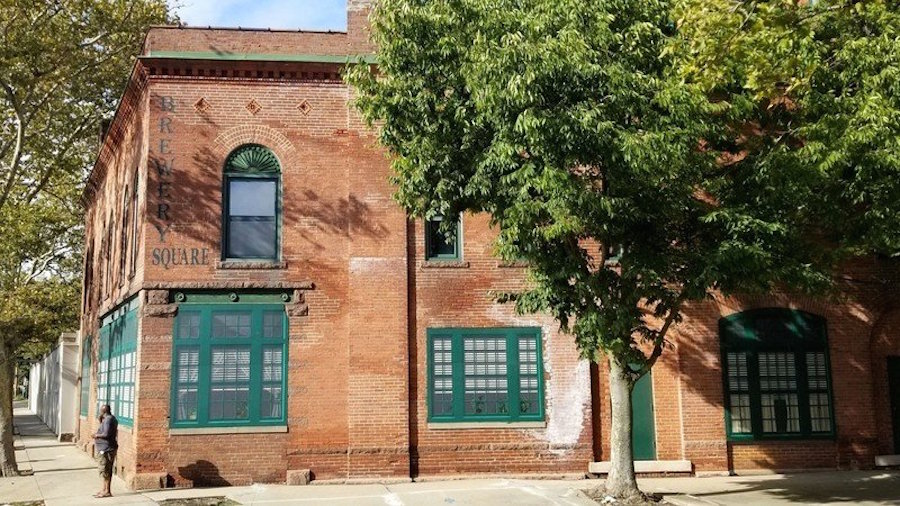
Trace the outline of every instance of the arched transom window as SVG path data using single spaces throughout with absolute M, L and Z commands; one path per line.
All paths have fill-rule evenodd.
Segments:
M 225 163 L 224 214 L 223 255 L 225 259 L 278 260 L 280 251 L 280 222 L 281 168 L 277 158 L 268 148 L 253 143 L 238 148 L 229 155 Z

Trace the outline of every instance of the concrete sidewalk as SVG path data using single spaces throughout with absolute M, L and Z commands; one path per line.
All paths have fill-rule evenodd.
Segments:
M 16 456 L 20 471 L 27 475 L 11 478 L 0 478 L 0 503 L 43 500 L 47 506 L 59 506 L 85 504 L 101 504 L 101 500 L 92 497 L 102 486 L 95 461 L 71 443 L 61 443 L 45 424 L 22 403 L 16 403 L 14 410 L 14 423 L 16 430 Z M 136 504 L 155 505 L 154 501 L 128 490 L 120 479 L 114 478 L 112 488 L 116 504 Z
M 563 481 L 559 480 L 469 479 L 394 484 L 289 486 L 260 484 L 250 486 L 201 489 L 183 489 L 137 492 L 128 491 L 121 480 L 113 478 L 113 499 L 95 499 L 91 495 L 99 489 L 100 481 L 94 461 L 71 443 L 60 443 L 44 424 L 22 405 L 17 405 L 15 415 L 17 455 L 20 469 L 34 474 L 13 478 L 0 478 L 0 506 L 8 502 L 43 501 L 48 506 L 111 505 L 155 505 L 161 500 L 207 497 L 226 497 L 245 505 L 407 506 L 446 505 L 597 506 L 580 491 L 603 483 L 598 480 Z M 812 504 L 900 505 L 900 472 L 858 471 L 774 475 L 695 478 L 657 478 L 639 479 L 643 491 L 663 494 L 671 503 L 682 506 Z

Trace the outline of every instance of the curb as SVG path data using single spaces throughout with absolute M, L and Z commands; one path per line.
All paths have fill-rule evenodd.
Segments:
M 680 494 L 676 495 L 665 495 L 664 500 L 668 503 L 674 506 L 718 506 L 719 503 L 705 499 L 700 498 L 687 494 Z

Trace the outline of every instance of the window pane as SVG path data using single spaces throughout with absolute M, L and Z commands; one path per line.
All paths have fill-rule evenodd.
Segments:
M 263 314 L 263 337 L 268 339 L 273 338 L 279 338 L 283 337 L 283 319 L 284 313 L 281 311 L 268 311 Z
M 791 352 L 768 352 L 770 353 L 759 353 L 760 388 L 763 390 L 786 390 L 795 391 L 797 387 L 797 381 L 795 365 L 795 354 Z
M 179 384 L 192 383 L 197 383 L 199 374 L 199 351 L 196 349 L 179 349 L 177 355 L 177 381 Z
M 261 401 L 260 414 L 260 418 L 280 418 L 282 409 L 282 388 L 279 386 L 267 386 L 263 388 Z
M 281 382 L 282 378 L 282 351 L 281 347 L 266 347 L 263 351 L 263 367 L 262 382 Z
M 276 196 L 277 182 L 273 180 L 230 180 L 229 185 L 229 216 L 275 217 L 276 208 Z
M 263 220 L 243 220 L 235 218 L 230 218 L 229 223 L 227 256 L 233 258 L 276 258 L 277 230 L 275 218 L 267 218 Z
M 179 326 L 178 329 L 178 338 L 187 339 L 194 339 L 199 338 L 199 328 L 200 314 L 196 312 L 179 312 L 178 317 Z
M 732 433 L 752 433 L 751 422 L 751 417 L 750 396 L 747 394 L 740 394 L 736 395 L 732 394 L 730 397 L 730 407 L 731 429 Z
M 211 356 L 212 360 L 211 379 L 211 383 L 222 383 L 249 382 L 250 376 L 250 352 L 249 347 L 242 347 L 240 348 L 212 348 Z
M 426 222 L 426 232 L 427 236 L 426 241 L 427 248 L 426 255 L 429 258 L 450 258 L 458 256 L 458 224 L 453 224 L 453 230 L 449 237 L 440 230 L 440 225 L 443 220 L 443 217 L 436 217 Z
M 796 394 L 767 394 L 763 393 L 761 397 L 763 431 L 767 433 L 796 433 L 800 432 L 798 398 Z
M 197 388 L 179 388 L 177 395 L 177 404 L 176 415 L 178 420 L 197 420 Z
M 808 387 L 810 391 L 809 395 L 811 430 L 815 432 L 830 432 L 832 428 L 831 421 L 830 402 L 828 393 L 827 366 L 824 352 L 807 352 L 806 357 Z
M 210 419 L 215 420 L 239 420 L 249 418 L 249 388 L 245 387 L 217 387 L 210 390 Z
M 520 337 L 518 342 L 519 352 L 519 364 L 520 386 L 519 413 L 524 414 L 535 414 L 539 413 L 538 369 L 538 358 L 537 353 L 538 341 L 538 337 Z
M 230 338 L 249 338 L 251 334 L 250 324 L 251 318 L 249 312 L 236 312 L 232 313 L 218 312 L 213 314 L 213 337 Z
M 508 386 L 506 362 L 506 337 L 464 337 L 465 415 L 507 415 L 510 411 L 508 404 Z
M 747 357 L 747 353 L 742 353 L 728 352 L 727 357 L 728 381 L 728 387 L 730 391 L 749 391 Z
M 452 342 L 450 338 L 437 338 L 432 341 L 433 350 L 432 395 L 432 414 L 436 416 L 452 414 L 452 386 L 453 382 L 452 377 L 453 371 L 451 345 Z

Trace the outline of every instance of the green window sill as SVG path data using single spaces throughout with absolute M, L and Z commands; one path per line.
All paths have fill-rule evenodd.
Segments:
M 225 434 L 248 434 L 271 433 L 285 433 L 289 431 L 287 425 L 273 425 L 271 426 L 247 426 L 225 427 L 196 427 L 170 428 L 168 433 L 172 436 L 185 435 L 202 435 Z
M 785 441 L 833 441 L 837 438 L 835 434 L 813 434 L 809 435 L 801 434 L 789 434 L 785 435 L 751 436 L 753 435 L 741 436 L 727 436 L 727 443 L 746 444 L 754 444 L 774 442 Z
M 478 421 L 468 422 L 440 422 L 430 421 L 427 425 L 427 429 L 442 430 L 451 430 L 455 429 L 459 430 L 463 429 L 467 430 L 474 429 L 533 429 L 546 428 L 546 421 L 514 421 L 510 422 L 494 421 L 476 422 Z

